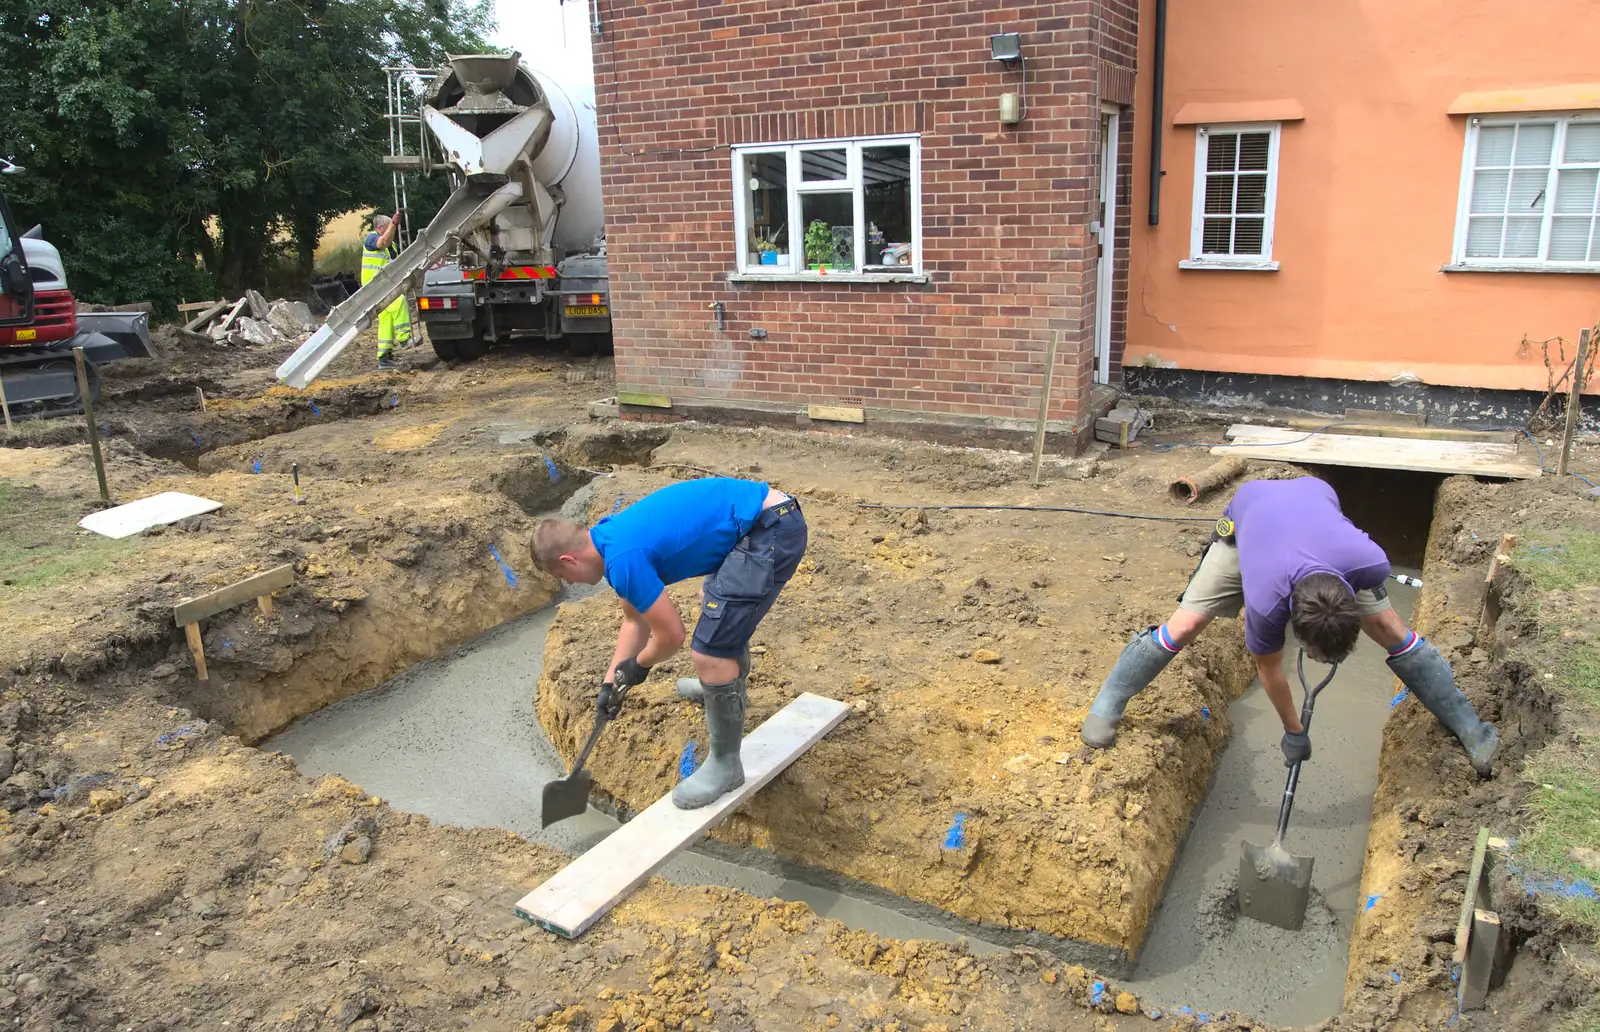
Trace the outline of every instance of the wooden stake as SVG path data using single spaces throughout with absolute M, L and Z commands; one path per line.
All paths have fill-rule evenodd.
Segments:
M 1476 636 L 1480 645 L 1487 647 L 1496 624 L 1501 614 L 1500 590 L 1495 581 L 1498 569 L 1502 561 L 1511 562 L 1518 535 L 1511 533 L 1507 533 L 1502 535 L 1498 549 L 1492 559 L 1485 578 L 1485 595 Z
M 111 500 L 109 494 L 93 409 L 93 402 L 87 376 L 86 363 L 82 347 L 74 347 L 73 351 L 76 368 L 77 381 L 82 399 L 88 430 L 88 436 L 97 477 L 100 496 L 103 502 L 109 505 Z
M 1591 339 L 1591 330 L 1586 328 L 1581 331 L 1569 392 L 1566 420 L 1557 472 L 1558 476 L 1567 476 L 1570 452 L 1574 438 L 1581 406 L 1581 394 L 1584 384 L 1584 377 Z
M 207 411 L 203 388 L 197 387 L 197 394 L 199 401 L 200 412 L 204 413 Z
M 263 616 L 271 616 L 273 612 L 273 603 L 270 595 L 260 595 L 256 600 L 260 611 Z
M 3 410 L 6 429 L 9 434 L 14 432 L 9 406 L 4 389 L 3 378 L 0 378 L 0 410 Z
M 1036 488 L 1041 486 L 1042 455 L 1046 433 L 1046 426 L 1053 375 L 1053 368 L 1058 346 L 1059 331 L 1053 331 L 1047 349 L 1038 420 L 1034 444 L 1032 486 Z
M 203 648 L 203 640 L 197 623 L 184 624 L 184 630 L 187 642 L 194 660 L 198 679 L 202 681 L 207 681 L 208 677 Z

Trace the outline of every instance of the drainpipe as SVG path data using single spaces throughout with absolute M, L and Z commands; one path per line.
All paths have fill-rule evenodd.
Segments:
M 1156 0 L 1152 81 L 1153 96 L 1151 109 L 1149 191 L 1148 225 L 1155 226 L 1159 224 L 1161 179 L 1164 174 L 1162 167 L 1162 150 L 1164 111 L 1164 72 L 1166 33 L 1167 0 Z

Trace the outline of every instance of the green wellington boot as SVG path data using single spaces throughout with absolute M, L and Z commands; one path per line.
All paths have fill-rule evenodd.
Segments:
M 1472 767 L 1483 778 L 1491 777 L 1493 760 L 1498 747 L 1498 733 L 1493 724 L 1481 720 L 1466 697 L 1457 686 L 1451 668 L 1434 645 L 1424 639 L 1417 648 L 1402 655 L 1388 658 L 1388 665 L 1415 696 L 1460 742 Z
M 680 697 L 693 702 L 703 702 L 704 688 L 700 679 L 696 677 L 679 678 L 675 687 L 676 694 Z M 748 679 L 751 667 L 751 657 L 747 646 L 738 658 L 739 677 L 741 681 Z
M 1151 628 L 1135 636 L 1125 648 L 1097 694 L 1080 730 L 1080 738 L 1094 748 L 1106 748 L 1114 743 L 1118 724 L 1129 701 L 1147 686 L 1169 664 L 1176 654 L 1158 645 L 1154 640 L 1155 628 Z
M 671 794 L 674 805 L 683 810 L 698 809 L 714 802 L 730 791 L 744 785 L 745 778 L 741 755 L 746 706 L 745 681 L 742 677 L 728 684 L 703 686 L 703 697 L 709 741 L 709 755 L 695 772 L 675 786 Z

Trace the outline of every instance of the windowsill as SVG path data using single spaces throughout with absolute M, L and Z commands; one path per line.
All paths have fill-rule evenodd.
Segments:
M 1482 263 L 1453 263 L 1442 266 L 1440 271 L 1448 273 L 1460 272 L 1517 273 L 1554 274 L 1600 274 L 1600 266 L 1594 265 L 1586 266 L 1534 265 L 1511 263 L 1486 262 Z
M 857 273 L 826 273 L 803 272 L 759 273 L 729 273 L 728 281 L 732 283 L 761 283 L 766 282 L 789 283 L 832 283 L 855 284 L 893 283 L 927 284 L 931 279 L 926 273 L 889 273 L 879 274 Z
M 1185 259 L 1178 263 L 1179 269 L 1192 270 L 1266 271 L 1279 271 L 1279 262 L 1272 260 L 1241 260 Z

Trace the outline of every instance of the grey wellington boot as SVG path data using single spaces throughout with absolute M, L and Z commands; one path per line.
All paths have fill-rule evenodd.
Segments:
M 709 741 L 709 755 L 696 771 L 677 785 L 672 792 L 672 802 L 680 809 L 697 809 L 712 803 L 728 792 L 743 785 L 745 778 L 741 755 L 746 707 L 746 681 L 742 678 L 727 684 L 702 686 Z
M 704 693 L 702 682 L 696 677 L 679 678 L 676 683 L 675 690 L 677 695 L 684 699 L 695 702 L 702 702 Z M 751 657 L 747 646 L 738 658 L 739 678 L 743 680 L 747 679 L 751 668 Z
M 1125 648 L 1097 694 L 1080 730 L 1080 736 L 1085 743 L 1096 748 L 1106 748 L 1114 743 L 1117 726 L 1129 701 L 1147 686 L 1170 662 L 1175 654 L 1155 643 L 1153 627 L 1136 635 Z
M 1388 658 L 1388 665 L 1415 696 L 1460 742 L 1472 766 L 1482 779 L 1491 777 L 1493 760 L 1498 747 L 1498 733 L 1493 724 L 1480 720 L 1466 696 L 1457 687 L 1451 668 L 1433 644 L 1424 640 L 1419 647 L 1404 655 Z

